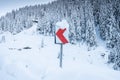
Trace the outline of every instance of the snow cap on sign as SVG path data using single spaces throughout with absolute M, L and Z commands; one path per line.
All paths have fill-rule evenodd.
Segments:
M 64 19 L 64 20 L 61 21 L 56 23 L 56 27 L 57 26 L 61 28 L 67 28 L 68 30 L 69 26 L 68 22 Z

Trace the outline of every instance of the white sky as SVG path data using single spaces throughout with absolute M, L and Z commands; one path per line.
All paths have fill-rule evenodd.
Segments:
M 55 0 L 0 0 L 0 16 L 4 16 L 7 12 L 11 12 L 13 9 L 17 9 L 25 6 L 28 5 L 42 4 L 45 4 L 49 2 L 53 1 Z

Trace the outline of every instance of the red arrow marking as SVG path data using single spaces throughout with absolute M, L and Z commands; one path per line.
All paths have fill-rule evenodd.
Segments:
M 61 27 L 57 32 L 56 34 L 59 39 L 60 39 L 63 44 L 68 43 L 68 41 L 63 35 L 64 31 L 65 33 L 66 27 L 65 29 L 61 29 Z

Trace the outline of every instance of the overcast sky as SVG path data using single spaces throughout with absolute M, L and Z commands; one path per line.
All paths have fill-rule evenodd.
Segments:
M 13 9 L 17 9 L 25 6 L 28 5 L 42 4 L 44 4 L 55 0 L 0 0 L 0 16 L 2 16 L 6 14 L 7 12 L 11 12 Z

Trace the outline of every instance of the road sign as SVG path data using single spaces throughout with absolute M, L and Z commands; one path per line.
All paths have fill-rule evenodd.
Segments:
M 56 23 L 55 32 L 56 36 L 55 34 L 55 43 L 60 44 L 70 43 L 69 42 L 69 36 L 68 38 L 69 34 L 68 35 L 69 31 L 69 26 L 66 20 L 62 20 L 61 22 Z
M 67 28 L 63 29 L 60 28 L 57 32 L 56 34 L 59 39 L 60 39 L 63 44 L 68 43 L 68 41 L 63 34 L 66 30 L 66 29 Z
M 63 51 L 63 44 L 65 44 L 69 42 L 68 34 L 69 32 L 69 26 L 66 20 L 62 20 L 61 22 L 56 23 L 55 32 L 55 44 L 60 44 L 60 54 L 58 54 L 59 56 L 60 62 L 60 66 L 62 69 L 62 65 Z

